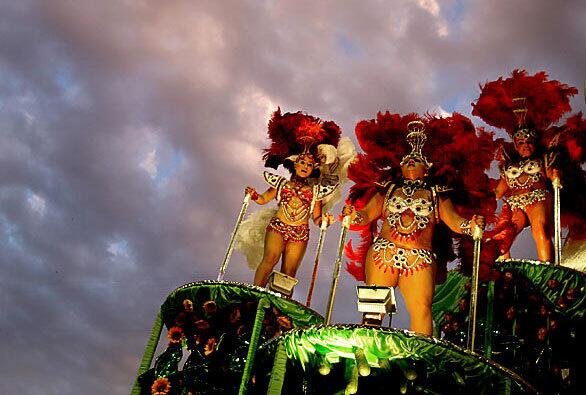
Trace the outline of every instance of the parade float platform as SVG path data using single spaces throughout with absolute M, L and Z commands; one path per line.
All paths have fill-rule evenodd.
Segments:
M 253 285 L 223 281 L 205 281 L 189 283 L 174 290 L 165 300 L 156 319 L 132 394 L 267 394 L 370 394 L 385 389 L 385 393 L 410 394 L 521 394 L 550 393 L 569 394 L 580 393 L 585 373 L 578 360 L 584 339 L 584 316 L 586 312 L 586 275 L 576 270 L 525 260 L 510 260 L 496 263 L 492 275 L 480 283 L 478 290 L 478 327 L 476 347 L 473 351 L 466 348 L 467 313 L 470 294 L 470 278 L 457 270 L 451 271 L 445 283 L 435 289 L 433 315 L 436 329 L 433 338 L 404 330 L 345 324 L 325 325 L 322 315 L 294 300 Z M 163 327 L 167 327 L 169 344 L 153 361 Z

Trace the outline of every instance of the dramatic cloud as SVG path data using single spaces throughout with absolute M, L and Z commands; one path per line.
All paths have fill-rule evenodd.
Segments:
M 267 117 L 278 105 L 285 111 L 301 110 L 336 122 L 351 136 L 356 122 L 383 110 L 470 114 L 470 104 L 479 94 L 478 84 L 520 68 L 548 71 L 552 77 L 581 88 L 584 80 L 586 36 L 582 33 L 586 12 L 583 2 L 422 0 L 342 2 L 338 1 L 135 1 L 0 0 L 0 333 L 2 337 L 0 368 L 0 394 L 97 394 L 129 392 L 157 309 L 171 289 L 190 281 L 215 278 L 238 210 L 244 185 L 262 186 L 260 153 L 266 142 Z M 328 233 L 313 307 L 324 312 L 339 229 L 337 224 Z M 354 323 L 359 318 L 354 306 L 354 280 L 343 274 L 333 321 Z M 295 297 L 305 299 L 316 240 L 314 232 Z M 249 282 L 253 276 L 235 253 L 226 279 Z M 518 256 L 534 257 L 534 248 L 526 236 L 513 252 Z M 400 316 L 393 321 L 404 328 L 408 321 L 402 305 Z M 573 101 L 575 111 L 584 110 L 583 94 Z

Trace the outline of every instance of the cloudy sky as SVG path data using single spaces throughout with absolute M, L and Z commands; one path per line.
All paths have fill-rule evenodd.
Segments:
M 338 123 L 350 137 L 358 120 L 373 117 L 378 110 L 471 112 L 470 102 L 479 95 L 478 84 L 508 73 L 515 68 L 549 72 L 551 77 L 582 88 L 586 69 L 586 5 L 581 1 L 520 0 L 284 1 L 0 0 L 0 339 L 0 394 L 124 394 L 129 392 L 157 310 L 169 292 L 186 282 L 215 278 L 239 207 L 244 184 L 262 187 L 260 151 L 266 144 L 266 122 L 278 105 L 285 111 L 304 111 Z M 313 307 L 324 312 L 339 228 L 336 224 L 328 234 Z M 354 281 L 344 272 L 333 321 L 356 322 Z M 234 255 L 226 279 L 247 282 L 253 277 L 239 254 Z M 301 269 L 296 298 L 305 300 L 311 269 L 312 247 Z M 513 251 L 516 256 L 535 257 L 533 244 L 521 241 Z M 575 111 L 584 110 L 583 90 L 573 101 Z M 394 320 L 399 327 L 408 324 L 404 313 Z M 311 247 L 317 239 L 314 229 Z

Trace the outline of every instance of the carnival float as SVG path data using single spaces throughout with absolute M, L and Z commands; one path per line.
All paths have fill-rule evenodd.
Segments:
M 239 394 L 583 394 L 586 376 L 580 358 L 585 341 L 586 279 L 583 251 L 585 246 L 586 124 L 581 113 L 571 114 L 570 99 L 578 90 L 540 74 L 516 70 L 510 75 L 482 85 L 471 114 L 487 125 L 477 127 L 470 118 L 457 113 L 447 116 L 379 112 L 374 119 L 359 121 L 355 129 L 360 153 L 335 123 L 302 113 L 274 113 L 268 125 L 269 146 L 264 150 L 266 191 L 248 186 L 223 260 L 218 259 L 218 279 L 187 283 L 169 294 L 156 318 L 131 394 L 136 395 Z M 333 272 L 325 274 L 332 279 L 326 311 L 313 311 L 311 303 L 326 231 L 339 217 L 341 230 Z M 357 300 L 350 301 L 362 315 L 361 325 L 331 322 L 342 267 L 357 280 Z M 306 301 L 292 299 L 297 270 L 306 253 L 311 221 L 319 231 L 317 249 L 312 253 L 313 275 Z M 255 274 L 250 284 L 225 281 L 233 250 L 239 250 Z M 519 233 L 529 226 L 539 260 L 511 258 L 510 249 Z M 410 331 L 383 325 L 383 319 L 395 313 L 395 287 L 399 287 L 411 319 Z M 351 183 L 344 207 L 335 208 L 345 182 Z M 155 357 L 163 329 L 166 333 L 167 347 Z M 246 215 L 251 202 L 270 207 Z M 290 178 L 273 173 L 280 165 L 290 172 Z M 360 243 L 347 241 L 349 231 L 359 237 Z M 495 130 L 511 138 L 496 138 Z M 499 171 L 490 170 L 496 158 Z

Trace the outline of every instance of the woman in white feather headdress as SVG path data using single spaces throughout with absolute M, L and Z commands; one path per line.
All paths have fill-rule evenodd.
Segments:
M 304 255 L 309 237 L 309 220 L 319 226 L 324 219 L 328 226 L 335 221 L 334 217 L 326 212 L 340 199 L 339 185 L 346 180 L 346 171 L 349 163 L 355 154 L 354 146 L 348 138 L 340 138 L 341 130 L 333 121 L 322 121 L 318 118 L 298 112 L 281 114 L 278 108 L 269 122 L 268 134 L 273 144 L 264 152 L 265 166 L 275 168 L 282 165 L 292 173 L 290 179 L 266 171 L 262 174 L 269 187 L 265 192 L 259 193 L 252 187 L 246 187 L 245 193 L 250 194 L 253 201 L 263 205 L 276 198 L 278 205 L 276 209 L 272 208 L 253 213 L 243 222 L 236 236 L 236 249 L 244 253 L 251 268 L 256 270 L 254 281 L 255 285 L 265 286 L 269 275 L 282 256 L 281 272 L 294 278 Z

